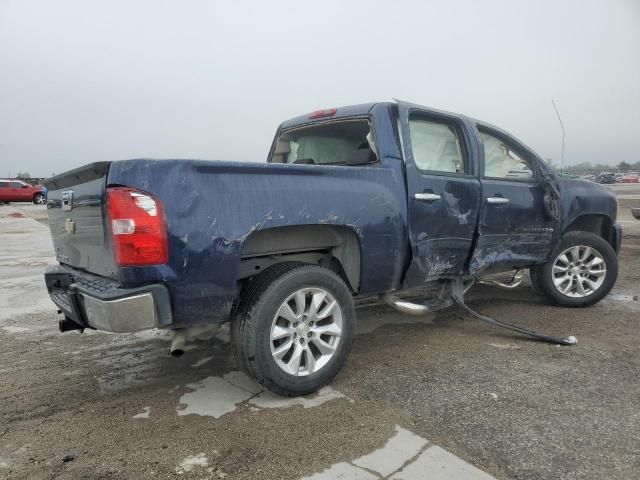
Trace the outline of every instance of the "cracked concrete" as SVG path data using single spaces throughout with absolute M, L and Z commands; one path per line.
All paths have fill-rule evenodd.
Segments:
M 307 477 L 303 480 L 330 480 L 334 479 L 351 480 L 387 479 L 396 480 L 418 480 L 427 478 L 437 480 L 461 479 L 472 480 L 490 480 L 494 478 L 443 449 L 430 443 L 425 439 L 401 427 L 396 426 L 394 436 L 390 438 L 383 447 L 349 462 L 340 462 L 319 473 Z

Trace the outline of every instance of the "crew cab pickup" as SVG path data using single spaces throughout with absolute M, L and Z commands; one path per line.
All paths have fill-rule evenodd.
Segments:
M 621 229 L 616 223 L 617 199 L 607 188 L 587 181 L 559 177 L 534 151 L 506 132 L 481 121 L 404 102 L 383 102 L 316 111 L 280 124 L 266 163 L 143 159 L 93 163 L 46 180 L 49 221 L 58 263 L 44 274 L 50 295 L 63 314 L 60 330 L 92 328 L 121 333 L 154 328 L 175 330 L 176 335 L 194 328 L 231 322 L 232 345 L 239 365 L 270 390 L 287 396 L 309 393 L 331 380 L 343 365 L 353 342 L 355 318 L 354 298 L 378 295 L 404 312 L 425 306 L 400 299 L 403 290 L 476 279 L 494 272 L 529 269 L 535 286 L 555 305 L 582 308 L 600 301 L 616 282 Z

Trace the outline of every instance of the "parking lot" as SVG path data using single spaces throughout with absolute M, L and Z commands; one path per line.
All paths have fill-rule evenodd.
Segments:
M 358 310 L 358 334 L 347 364 L 332 385 L 309 397 L 286 399 L 267 393 L 237 370 L 224 329 L 211 339 L 192 342 L 182 358 L 169 357 L 169 336 L 158 331 L 119 335 L 92 332 L 59 334 L 55 307 L 48 299 L 41 275 L 46 264 L 54 262 L 44 207 L 25 204 L 0 207 L 0 478 L 119 478 L 410 479 L 421 478 L 534 479 L 551 478 L 626 479 L 640 476 L 640 362 L 639 341 L 640 221 L 633 220 L 628 207 L 640 193 L 635 185 L 614 187 L 622 198 L 619 219 L 625 231 L 620 258 L 620 276 L 612 294 L 598 305 L 582 310 L 551 307 L 526 284 L 512 291 L 478 284 L 469 293 L 469 304 L 482 313 L 549 333 L 577 336 L 578 346 L 561 347 L 528 339 L 475 321 L 454 307 L 432 316 L 408 317 L 379 304 Z

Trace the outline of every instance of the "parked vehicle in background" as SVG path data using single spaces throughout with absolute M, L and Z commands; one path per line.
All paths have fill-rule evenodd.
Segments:
M 559 174 L 563 177 L 574 179 L 576 179 L 580 178 L 579 176 L 570 172 L 566 172 L 566 171 Z
M 19 202 L 31 202 L 38 205 L 42 205 L 46 204 L 47 195 L 45 187 L 40 185 L 31 185 L 21 180 L 11 179 L 0 179 L 0 203 Z
M 616 182 L 615 175 L 612 173 L 601 173 L 598 178 L 598 183 L 603 184 L 615 184 Z
M 354 296 L 380 295 L 386 303 L 406 313 L 420 313 L 452 304 L 453 291 L 488 273 L 530 269 L 533 283 L 553 305 L 584 308 L 604 298 L 616 282 L 622 230 L 616 222 L 617 198 L 608 188 L 557 175 L 536 153 L 508 133 L 492 125 L 462 116 L 403 102 L 386 102 L 320 110 L 282 123 L 276 134 L 266 164 L 185 160 L 135 160 L 93 163 L 48 179 L 48 216 L 58 265 L 50 266 L 44 274 L 49 294 L 66 317 L 59 322 L 61 331 L 89 328 L 120 332 L 159 328 L 174 330 L 175 344 L 195 329 L 230 322 L 232 345 L 238 364 L 268 389 L 280 394 L 297 395 L 312 392 L 331 380 L 344 364 L 354 336 L 355 319 Z M 438 292 L 426 305 L 401 300 L 395 292 L 413 288 L 431 288 Z
M 625 175 L 621 173 L 616 173 L 615 176 L 616 183 L 618 183 L 622 181 L 622 179 Z
M 585 180 L 593 182 L 596 182 L 596 176 L 594 175 L 586 175 L 582 177 Z
M 639 183 L 640 181 L 640 177 L 637 175 L 633 175 L 629 174 L 631 175 L 625 175 L 621 178 L 620 182 L 623 183 Z

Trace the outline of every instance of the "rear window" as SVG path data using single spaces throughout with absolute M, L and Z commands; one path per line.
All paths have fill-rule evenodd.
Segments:
M 9 182 L 7 181 L 0 181 L 0 188 L 8 188 L 9 186 Z
M 272 157 L 270 162 L 277 163 L 308 164 L 313 165 L 365 165 L 377 162 L 377 156 L 373 131 L 368 121 L 364 120 L 350 120 L 352 121 L 333 122 L 301 128 L 282 133 L 277 139 Z

